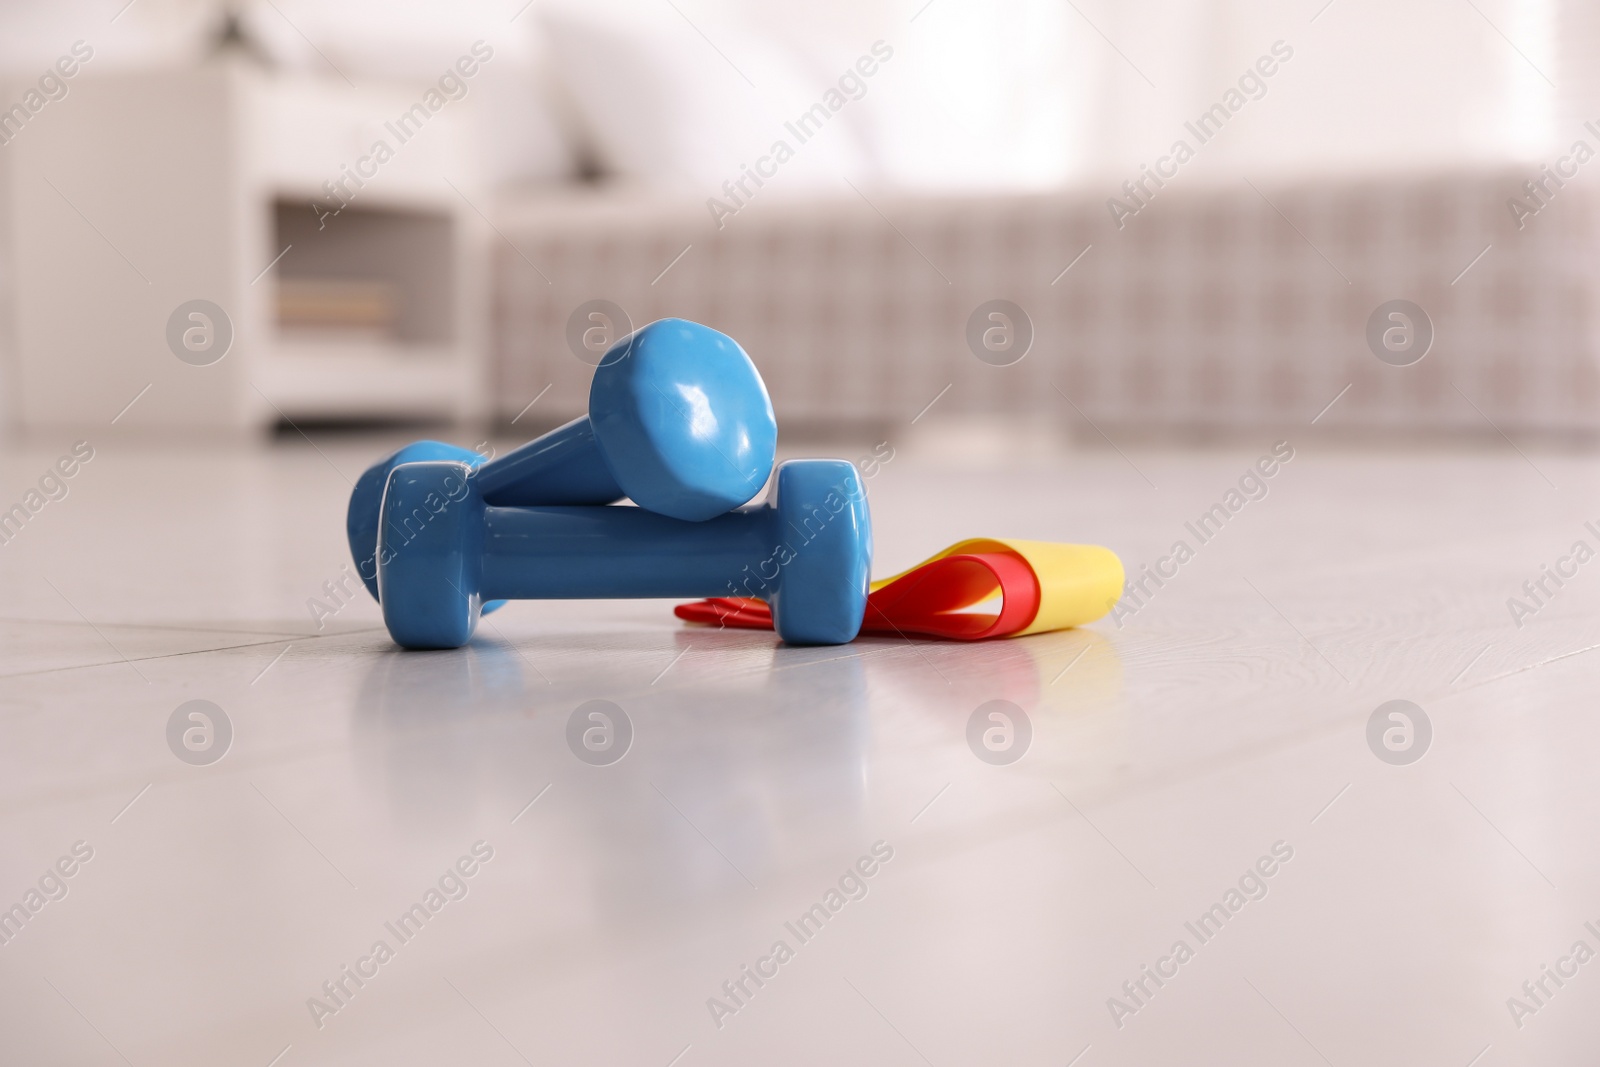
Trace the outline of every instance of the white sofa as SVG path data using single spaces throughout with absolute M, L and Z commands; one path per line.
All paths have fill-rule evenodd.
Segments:
M 1528 174 L 1488 171 L 1214 187 L 1173 182 L 1119 230 L 1099 188 L 1048 196 L 916 198 L 871 194 L 807 200 L 756 199 L 718 230 L 704 203 L 598 188 L 507 196 L 498 211 L 492 356 L 499 414 L 508 420 L 549 387 L 518 425 L 545 423 L 583 411 L 590 369 L 564 340 L 570 314 L 583 302 L 602 297 L 623 307 L 635 326 L 668 314 L 707 322 L 740 340 L 766 376 L 780 418 L 792 424 L 822 421 L 905 422 L 941 393 L 939 413 L 1092 420 L 1097 426 L 1208 431 L 1307 425 L 1337 396 L 1317 425 L 1428 431 L 1588 433 L 1600 420 L 1600 290 L 1595 282 L 1594 196 L 1573 182 L 1519 228 L 1507 204 Z M 1396 297 L 1416 301 L 1431 316 L 1436 336 L 1427 358 L 1407 368 L 1382 364 L 1366 346 L 1366 321 L 1377 306 Z M 968 316 L 981 302 L 1008 299 L 1026 311 L 1036 335 L 1027 357 L 1008 367 L 975 359 L 965 339 Z

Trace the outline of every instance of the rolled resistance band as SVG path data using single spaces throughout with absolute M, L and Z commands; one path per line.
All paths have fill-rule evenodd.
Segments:
M 1070 628 L 1091 622 L 1107 614 L 1124 592 L 1124 570 L 1118 555 L 1101 546 L 981 538 L 961 541 L 908 570 L 871 584 L 862 630 L 968 641 L 1031 634 Z M 728 597 L 677 605 L 675 615 L 690 622 L 753 629 L 773 629 L 768 603 L 761 599 Z

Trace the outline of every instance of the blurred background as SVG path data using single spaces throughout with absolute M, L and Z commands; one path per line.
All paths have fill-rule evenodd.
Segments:
M 805 5 L 669 0 L 465 2 L 113 0 L 0 6 L 0 192 L 0 416 L 12 437 L 63 432 L 260 440 L 287 426 L 433 423 L 473 432 L 536 430 L 583 412 L 591 364 L 626 329 L 668 314 L 704 321 L 738 338 L 762 368 L 786 431 L 919 425 L 1027 441 L 1122 433 L 1227 434 L 1316 421 L 1320 430 L 1589 437 L 1600 397 L 1593 218 L 1600 15 L 1570 0 L 1294 0 L 837 0 Z M 1374 359 L 1368 320 L 1393 299 L 1418 306 L 1421 362 Z

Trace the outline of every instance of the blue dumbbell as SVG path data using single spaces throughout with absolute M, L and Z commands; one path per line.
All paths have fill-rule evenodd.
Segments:
M 756 595 L 769 601 L 778 635 L 792 644 L 838 644 L 854 639 L 863 620 L 870 577 L 871 529 L 865 490 L 855 466 L 841 460 L 797 460 L 780 465 L 770 502 L 691 523 L 632 507 L 509 507 L 488 505 L 476 488 L 470 465 L 453 461 L 414 462 L 392 470 L 384 493 L 377 551 L 380 596 L 385 622 L 394 640 L 409 649 L 457 648 L 470 640 L 484 602 L 504 599 L 677 598 Z
M 613 344 L 597 367 L 591 387 L 589 413 L 489 462 L 473 451 L 436 441 L 420 441 L 399 450 L 365 471 L 353 489 L 347 514 L 347 534 L 358 573 L 374 597 L 380 596 L 374 554 L 378 540 L 380 503 L 390 472 L 401 464 L 419 461 L 458 461 L 476 469 L 473 479 L 485 501 L 497 505 L 602 505 L 627 497 L 649 511 L 688 521 L 703 521 L 745 504 L 759 492 L 773 470 L 777 423 L 766 389 L 754 364 L 736 342 L 718 331 L 682 319 L 665 319 L 649 324 Z

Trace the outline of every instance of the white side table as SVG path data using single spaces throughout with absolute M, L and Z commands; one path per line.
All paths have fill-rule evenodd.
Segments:
M 7 379 L 20 428 L 110 434 L 136 430 L 252 434 L 287 420 L 413 417 L 472 420 L 485 413 L 485 222 L 460 100 L 429 111 L 424 88 L 353 88 L 340 80 L 274 74 L 230 58 L 191 69 L 96 75 L 91 65 L 0 150 L 9 188 L 12 363 Z M 338 331 L 309 340 L 279 328 L 277 286 L 280 278 L 344 280 L 376 286 L 391 296 L 392 328 L 366 337 Z M 180 360 L 167 344 L 168 320 L 183 303 L 206 300 L 223 309 L 234 334 L 226 356 L 205 366 L 205 350 Z M 327 183 L 342 183 L 342 192 L 330 197 Z M 189 337 L 203 346 L 204 328 Z

